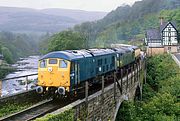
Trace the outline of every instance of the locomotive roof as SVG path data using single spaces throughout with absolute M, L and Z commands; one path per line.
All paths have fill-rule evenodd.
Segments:
M 92 57 L 92 55 L 86 52 L 81 51 L 67 50 L 65 51 L 57 51 L 49 53 L 43 56 L 40 60 L 50 58 L 59 58 L 67 60 L 71 60 L 69 61 L 74 60 L 81 58 L 88 57 Z
M 134 49 L 135 50 L 139 48 L 136 46 L 129 46 L 128 48 Z
M 90 57 L 104 55 L 111 54 L 115 53 L 115 51 L 119 53 L 123 53 L 132 52 L 134 50 L 135 46 L 131 47 L 122 47 L 118 48 L 106 49 L 96 49 L 80 50 L 71 50 L 59 51 L 51 52 L 43 56 L 40 60 L 50 58 L 59 58 L 71 61 L 71 60 L 75 60 L 77 59 Z
M 113 54 L 115 52 L 113 50 L 109 49 L 89 49 L 85 51 L 87 51 L 87 52 L 92 54 L 94 56 L 105 55 L 109 54 Z
M 87 50 L 71 50 L 59 51 L 51 52 L 43 56 L 40 60 L 50 58 L 59 58 L 71 61 L 71 60 L 75 60 L 77 59 L 90 57 L 95 56 L 110 54 L 114 53 L 114 51 L 110 49 L 91 49 Z
M 127 52 L 133 52 L 134 50 L 135 49 L 125 46 L 127 47 L 120 47 L 120 48 L 125 50 Z
M 118 53 L 122 53 L 123 54 L 127 52 L 123 49 L 121 48 L 112 48 L 112 50 L 116 51 Z

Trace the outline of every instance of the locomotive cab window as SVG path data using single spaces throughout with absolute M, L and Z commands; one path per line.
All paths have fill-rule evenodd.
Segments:
M 40 61 L 40 68 L 46 68 L 46 64 L 47 66 L 46 61 L 47 60 L 44 60 Z
M 49 59 L 49 64 L 57 64 L 57 59 Z
M 67 68 L 68 64 L 66 60 L 60 60 L 59 63 L 59 67 L 62 68 Z

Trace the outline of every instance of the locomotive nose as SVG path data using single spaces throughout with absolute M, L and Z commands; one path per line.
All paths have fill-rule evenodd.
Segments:
M 36 92 L 40 94 L 43 93 L 43 87 L 42 86 L 38 86 L 37 88 L 36 86 Z
M 63 87 L 59 87 L 57 90 L 60 95 L 65 95 L 65 88 Z

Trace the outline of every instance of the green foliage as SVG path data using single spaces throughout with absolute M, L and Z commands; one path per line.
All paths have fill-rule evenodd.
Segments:
M 180 71 L 178 67 L 172 59 L 170 55 L 165 54 L 163 55 L 159 55 L 152 57 L 148 59 L 147 68 L 147 84 L 143 85 L 143 101 L 139 102 L 127 102 L 122 105 L 118 115 L 117 119 L 132 121 L 177 121 L 180 116 L 180 98 L 179 100 L 180 94 L 180 82 L 180 78 L 179 73 Z
M 5 60 L 6 60 L 7 63 L 13 63 L 13 58 L 12 54 L 8 48 L 4 47 L 3 46 L 2 51 L 3 55 Z
M 51 35 L 48 33 L 46 33 L 46 34 L 41 37 L 40 36 L 40 41 L 38 42 L 39 48 L 39 52 L 43 54 L 46 54 L 48 51 L 48 44 L 50 40 Z
M 0 54 L 2 54 L 2 44 L 0 42 Z
M 14 113 L 27 108 L 32 105 L 29 101 L 28 103 L 18 104 L 9 104 L 3 105 L 5 106 L 0 105 L 0 117 L 1 117 Z
M 136 113 L 136 109 L 133 102 L 124 101 L 121 105 L 119 112 L 118 110 L 118 115 L 116 119 L 116 121 L 127 121 L 134 120 L 135 121 Z
M 0 79 L 2 79 L 8 74 L 16 70 L 12 69 L 9 68 L 8 70 L 8 68 L 6 69 L 2 69 L 0 65 Z
M 69 110 L 59 114 L 49 114 L 46 116 L 45 117 L 36 119 L 35 121 L 74 121 L 75 120 L 74 117 L 74 112 L 71 108 L 71 110 Z
M 85 43 L 86 41 L 84 40 L 86 40 L 84 36 L 77 32 L 74 32 L 70 30 L 68 31 L 64 31 L 54 35 L 50 38 L 49 42 L 50 42 L 48 47 L 48 51 L 52 51 L 65 50 L 72 49 L 70 50 L 75 49 L 80 49 L 85 48 L 86 43 Z
M 0 32 L 0 44 L 2 48 L 1 50 L 0 48 L 0 55 L 2 50 L 2 54 L 5 56 L 5 60 L 9 63 L 12 63 L 18 59 L 20 58 L 18 57 L 23 57 L 35 54 L 39 53 L 38 52 L 38 48 L 37 43 L 36 41 L 37 37 L 35 37 L 32 35 L 20 34 L 16 34 L 9 32 Z
M 171 77 L 167 79 L 163 80 L 160 81 L 161 89 L 160 88 L 160 93 L 165 93 L 163 92 L 169 93 L 174 96 L 177 97 L 177 100 L 180 101 L 180 77 L 178 73 L 178 76 Z
M 144 102 L 149 101 L 149 99 L 151 99 L 154 95 L 155 97 L 156 93 L 148 83 L 147 83 L 143 85 L 142 92 L 143 92 L 142 95 L 143 101 L 146 101 Z
M 175 98 L 175 97 L 170 94 L 166 93 L 160 94 L 160 93 L 156 95 L 158 96 L 153 97 L 148 103 L 143 105 L 143 112 L 145 112 L 141 115 L 143 115 L 143 119 L 154 120 L 156 120 L 159 115 L 170 116 L 178 115 L 178 113 L 177 113 L 180 108 L 180 107 L 176 107 L 177 105 Z
M 147 61 L 147 66 L 148 64 L 147 68 L 148 72 L 147 70 L 147 83 L 150 84 L 150 85 L 153 89 L 157 91 L 159 88 L 159 84 L 160 80 L 163 80 L 169 78 L 167 77 L 172 77 L 176 75 L 175 71 L 176 72 L 179 70 L 176 68 L 172 68 L 172 66 L 176 66 L 175 63 L 172 62 L 172 60 L 171 56 L 167 55 L 158 55 L 155 57 L 149 58 Z M 170 64 L 166 64 L 170 62 L 171 62 L 173 63 Z
M 164 10 L 160 12 L 160 16 L 164 17 L 166 21 L 175 21 L 179 31 L 180 31 L 180 9 L 177 9 L 173 10 Z

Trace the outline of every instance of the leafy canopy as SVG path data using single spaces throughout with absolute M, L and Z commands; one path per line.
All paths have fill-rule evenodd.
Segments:
M 64 31 L 54 35 L 50 38 L 48 49 L 48 51 L 55 51 L 73 49 L 80 49 L 85 48 L 86 42 L 85 44 L 86 40 L 85 37 L 82 35 L 80 33 L 69 30 L 68 31 Z

